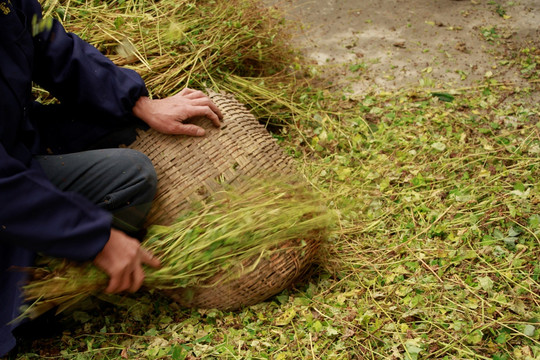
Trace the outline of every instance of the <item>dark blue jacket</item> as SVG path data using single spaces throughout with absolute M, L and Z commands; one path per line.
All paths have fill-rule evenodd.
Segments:
M 10 332 L 14 325 L 8 323 L 18 316 L 22 301 L 20 287 L 25 277 L 17 268 L 31 265 L 35 253 L 78 260 L 91 260 L 103 247 L 110 235 L 111 215 L 76 194 L 59 192 L 47 179 L 33 157 L 43 147 L 40 141 L 44 140 L 60 149 L 67 151 L 79 150 L 109 131 L 134 121 L 131 111 L 138 98 L 147 94 L 144 82 L 134 71 L 117 67 L 96 49 L 73 34 L 67 33 L 56 20 L 49 26 L 41 20 L 41 8 L 36 0 L 0 0 L 0 356 L 8 352 L 16 343 Z M 32 116 L 34 107 L 31 92 L 32 81 L 42 86 L 58 99 L 76 118 L 80 114 L 81 122 L 61 120 L 46 116 L 39 118 Z

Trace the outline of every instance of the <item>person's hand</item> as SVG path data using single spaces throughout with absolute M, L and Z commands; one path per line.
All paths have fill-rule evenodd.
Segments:
M 141 97 L 136 103 L 133 109 L 133 114 L 145 122 L 152 128 L 160 132 L 167 134 L 198 136 L 204 136 L 205 130 L 200 127 L 193 124 L 184 124 L 183 122 L 191 118 L 203 116 L 211 120 L 213 124 L 218 128 L 221 124 L 222 114 L 215 104 L 203 92 L 186 88 L 175 95 L 164 99 L 157 99 L 153 100 L 147 97 Z
M 110 293 L 116 293 L 126 291 L 134 292 L 138 290 L 143 283 L 145 276 L 142 264 L 146 264 L 152 267 L 156 268 L 160 266 L 160 261 L 152 256 L 152 254 L 141 247 L 139 241 L 118 230 L 111 229 L 111 234 L 109 240 L 101 251 L 94 260 L 94 264 L 108 274 L 110 278 L 105 292 Z

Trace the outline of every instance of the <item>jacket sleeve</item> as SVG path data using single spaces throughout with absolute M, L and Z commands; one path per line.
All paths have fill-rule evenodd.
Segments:
M 110 115 L 117 119 L 126 121 L 133 118 L 132 109 L 139 97 L 149 95 L 142 78 L 135 71 L 117 66 L 94 47 L 72 33 L 67 33 L 58 21 L 52 20 L 52 26 L 43 26 L 34 36 L 35 58 L 34 81 L 50 92 L 64 104 L 79 109 L 88 109 Z M 41 18 L 41 9 L 36 16 Z
M 97 207 L 78 194 L 61 192 L 50 183 L 39 167 L 29 168 L 6 153 L 4 148 L 0 143 L 0 239 L 2 243 L 25 248 L 48 255 L 76 260 L 87 260 L 93 258 L 103 248 L 109 237 L 111 224 L 111 214 Z

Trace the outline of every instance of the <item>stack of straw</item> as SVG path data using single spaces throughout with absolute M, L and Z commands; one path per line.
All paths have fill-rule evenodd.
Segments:
M 163 98 L 175 93 L 186 86 L 201 89 L 208 87 L 221 91 L 238 94 L 239 100 L 254 107 L 258 118 L 267 118 L 282 124 L 284 114 L 277 114 L 276 108 L 290 108 L 291 112 L 298 110 L 285 89 L 295 81 L 290 66 L 299 60 L 287 44 L 289 35 L 281 14 L 272 7 L 264 6 L 259 0 L 231 0 L 227 1 L 199 0 L 161 0 L 157 2 L 132 0 L 118 1 L 91 1 L 41 0 L 45 17 L 54 17 L 62 21 L 67 30 L 75 33 L 92 44 L 117 64 L 137 71 L 144 79 L 153 97 Z M 44 101 L 47 96 L 40 90 L 38 94 Z

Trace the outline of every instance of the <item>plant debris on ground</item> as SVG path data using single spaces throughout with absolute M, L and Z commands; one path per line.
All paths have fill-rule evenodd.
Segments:
M 257 6 L 255 0 L 147 2 L 125 0 L 117 3 L 75 1 L 46 1 L 43 7 L 120 64 L 140 70 L 154 96 L 166 96 L 186 86 L 231 91 L 263 121 L 281 125 L 273 134 L 297 161 L 298 167 L 316 190 L 328 195 L 328 206 L 340 216 L 326 251 L 327 264 L 309 279 L 263 303 L 234 312 L 182 308 L 158 292 L 98 301 L 88 298 L 79 308 L 64 312 L 60 319 L 66 326 L 62 336 L 22 343 L 13 358 L 112 359 L 195 359 L 204 358 L 259 359 L 540 359 L 540 210 L 540 107 L 537 102 L 540 64 L 539 44 L 518 51 L 508 64 L 522 72 L 524 84 L 505 83 L 492 76 L 471 87 L 456 89 L 421 85 L 416 88 L 352 95 L 332 89 L 310 77 L 314 73 L 282 41 L 287 31 L 279 16 Z M 118 46 L 126 48 L 131 57 L 117 53 Z

